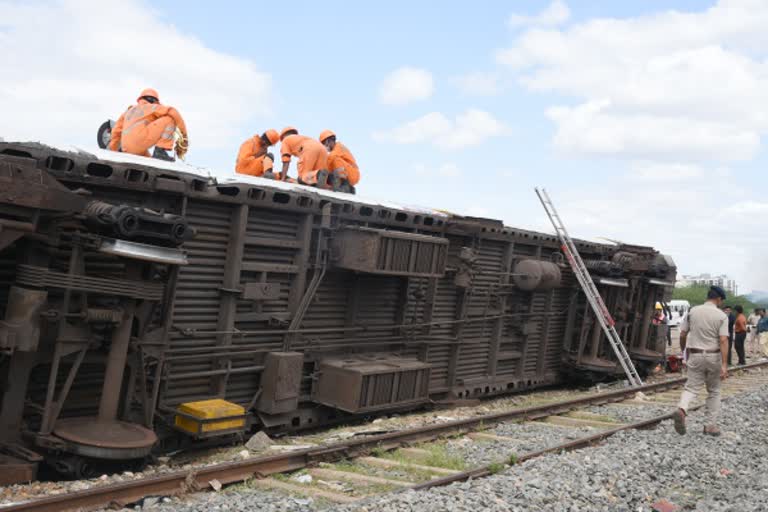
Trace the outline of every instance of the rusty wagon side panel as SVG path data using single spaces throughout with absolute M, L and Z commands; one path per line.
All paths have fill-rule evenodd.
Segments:
M 95 450 L 82 430 L 114 408 L 113 421 L 153 442 L 152 435 L 168 444 L 255 429 L 286 430 L 315 426 L 343 418 L 421 406 L 435 400 L 488 396 L 563 382 L 575 376 L 612 376 L 618 372 L 616 361 L 552 235 L 510 228 L 497 221 L 396 206 L 257 179 L 220 183 L 198 174 L 142 158 L 113 160 L 110 153 L 71 152 L 34 144 L 0 143 L 0 241 L 0 340 L 0 442 L 9 456 L 34 464 L 42 454 L 71 471 L 76 456 L 130 458 L 140 454 L 123 446 Z M 669 296 L 675 272 L 674 263 L 649 247 L 576 242 L 637 364 L 651 366 L 663 355 L 663 333 L 649 325 L 653 304 Z M 222 431 L 185 432 L 175 426 L 181 404 L 222 398 L 244 408 L 243 427 Z M 13 295 L 21 290 L 27 300 L 37 297 L 35 314 L 21 317 Z M 120 216 L 138 221 L 143 230 L 115 221 Z M 116 374 L 115 352 L 125 346 L 120 371 Z

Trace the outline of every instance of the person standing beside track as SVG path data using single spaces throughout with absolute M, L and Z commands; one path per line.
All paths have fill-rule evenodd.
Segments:
M 727 364 L 730 366 L 732 363 L 732 355 L 734 340 L 734 331 L 735 319 L 736 317 L 730 305 L 725 305 L 723 309 L 728 318 L 729 342 L 727 353 Z
M 686 433 L 686 416 L 691 401 L 696 397 L 700 387 L 705 385 L 708 393 L 705 405 L 707 415 L 704 431 L 706 435 L 719 436 L 721 432 L 717 424 L 720 410 L 720 392 L 721 380 L 727 379 L 727 352 L 729 344 L 728 316 L 719 309 L 726 297 L 725 291 L 720 286 L 711 286 L 708 292 L 707 301 L 703 304 L 692 308 L 680 326 L 680 350 L 688 350 L 688 377 L 678 407 L 673 416 L 675 429 L 681 435 Z
M 743 312 L 743 307 L 737 304 L 734 308 L 737 314 L 734 326 L 734 344 L 738 359 L 738 365 L 746 365 L 745 346 L 745 342 L 747 335 L 747 319 Z
M 758 343 L 760 352 L 763 357 L 768 357 L 768 315 L 765 308 L 761 308 L 759 311 L 760 319 L 758 323 L 757 328 Z
M 748 332 L 747 337 L 747 347 L 751 354 L 757 354 L 760 350 L 758 341 L 757 328 L 758 322 L 761 320 L 760 309 L 755 307 L 747 319 L 747 328 Z

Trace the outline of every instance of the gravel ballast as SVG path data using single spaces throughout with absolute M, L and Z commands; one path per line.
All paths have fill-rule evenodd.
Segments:
M 486 478 L 418 492 L 408 491 L 377 496 L 352 504 L 341 506 L 279 493 L 254 490 L 244 486 L 152 504 L 144 509 L 185 512 L 215 510 L 227 511 L 266 510 L 431 511 L 435 510 L 470 511 L 516 511 L 535 510 L 564 512 L 587 511 L 652 511 L 654 504 L 664 500 L 681 510 L 712 511 L 768 511 L 768 421 L 768 385 L 759 389 L 724 402 L 722 418 L 723 437 L 717 438 L 702 435 L 704 410 L 692 412 L 689 418 L 689 434 L 683 437 L 675 433 L 671 421 L 666 421 L 654 430 L 626 431 L 617 434 L 596 447 L 534 459 Z M 548 440 L 546 427 L 513 425 L 495 429 L 499 435 L 525 435 L 517 449 L 524 447 L 537 448 Z M 500 451 L 496 443 L 473 443 L 473 450 Z M 477 460 L 488 460 L 480 454 L 470 458 Z M 537 441 L 535 429 L 543 438 Z

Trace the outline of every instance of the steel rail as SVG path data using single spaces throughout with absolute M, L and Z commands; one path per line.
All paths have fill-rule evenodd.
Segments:
M 513 466 L 552 453 L 558 453 L 577 449 L 593 445 L 623 431 L 651 428 L 666 420 L 672 419 L 675 411 L 636 422 L 622 425 L 614 428 L 603 430 L 592 435 L 568 441 L 539 450 L 526 453 L 512 460 L 511 454 L 507 466 Z M 443 486 L 476 478 L 486 477 L 498 472 L 498 464 L 489 464 L 480 467 L 439 478 L 395 491 L 400 492 L 408 490 L 420 490 Z M 738 367 L 738 369 L 747 369 L 751 367 L 762 366 L 768 364 L 764 362 Z M 705 403 L 690 407 L 689 411 L 697 410 L 703 408 Z M 733 397 L 725 397 L 721 400 L 728 400 Z
M 573 450 L 591 445 L 612 436 L 620 431 L 648 428 L 673 417 L 674 412 L 672 412 L 645 420 L 601 431 L 595 434 L 562 443 L 536 451 L 527 453 L 515 458 L 514 462 L 507 463 L 510 467 L 547 454 Z M 474 478 L 480 478 L 492 475 L 497 471 L 497 465 L 487 465 L 435 479 L 403 489 L 401 490 L 419 490 L 448 485 L 457 482 L 465 481 Z M 703 406 L 699 406 L 689 408 L 693 410 Z
M 334 444 L 234 462 L 229 462 L 137 480 L 107 485 L 0 507 L 0 512 L 60 512 L 74 510 L 89 510 L 108 507 L 122 507 L 153 495 L 169 496 L 210 488 L 213 480 L 227 484 L 300 469 L 322 462 L 331 462 L 367 454 L 376 449 L 388 450 L 413 443 L 433 440 L 450 434 L 454 435 L 510 420 L 534 420 L 561 413 L 584 406 L 620 401 L 641 392 L 655 392 L 676 388 L 687 380 L 682 377 L 643 386 L 593 394 L 578 398 L 453 421 L 413 428 Z M 556 447 L 524 455 L 519 462 L 550 452 L 576 448 L 591 443 L 628 428 L 641 428 L 640 423 L 657 423 L 671 416 L 666 415 L 604 432 L 577 440 Z M 459 480 L 488 475 L 493 471 L 487 466 L 415 486 L 415 489 L 447 484 Z M 730 372 L 768 366 L 768 361 L 730 368 Z

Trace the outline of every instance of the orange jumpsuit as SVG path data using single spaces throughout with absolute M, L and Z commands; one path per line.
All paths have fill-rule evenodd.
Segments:
M 294 134 L 286 137 L 282 140 L 280 154 L 281 152 L 283 162 L 290 162 L 291 156 L 295 156 L 299 158 L 297 166 L 299 177 L 301 181 L 307 184 L 317 184 L 317 171 L 327 169 L 327 152 L 324 146 L 318 141 L 312 138 L 302 135 Z
M 148 149 L 154 145 L 171 152 L 174 147 L 174 134 L 177 127 L 181 130 L 182 134 L 187 138 L 186 126 L 182 117 L 175 108 L 159 104 L 153 104 L 141 99 L 135 105 L 130 107 L 121 116 L 112 130 L 109 149 L 138 155 L 149 156 Z
M 355 186 L 359 181 L 360 177 L 359 168 L 354 157 L 345 145 L 337 141 L 334 147 L 328 156 L 328 170 L 336 172 L 339 177 L 346 179 L 350 185 Z M 343 167 L 343 171 L 338 171 Z
M 242 174 L 254 176 L 261 176 L 266 172 L 271 172 L 273 169 L 273 160 L 267 154 L 267 149 L 260 135 L 257 134 L 243 143 L 240 148 L 236 163 L 236 172 Z

